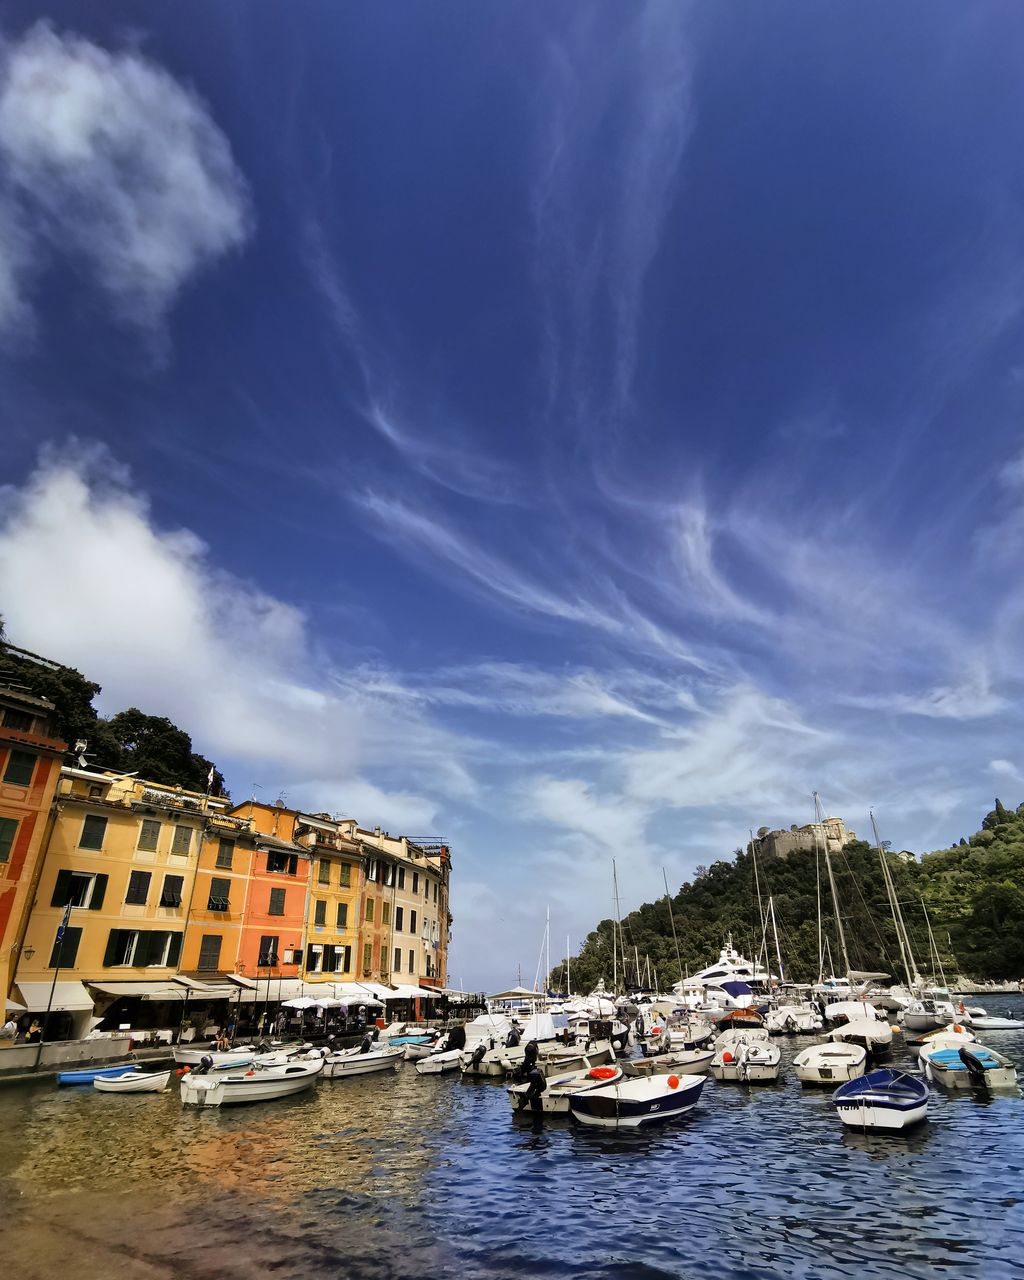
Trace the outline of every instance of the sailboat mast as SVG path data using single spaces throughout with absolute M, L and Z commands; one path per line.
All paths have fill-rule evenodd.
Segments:
M 617 880 L 617 872 L 615 860 L 613 858 L 613 879 L 615 910 L 616 911 L 615 920 L 617 927 L 620 947 L 622 943 L 621 914 Z M 626 976 L 626 962 L 625 951 L 623 947 L 623 978 L 625 984 Z M 615 987 L 616 993 L 618 989 L 617 982 L 617 972 L 616 970 Z
M 815 834 L 815 861 L 816 883 L 817 921 L 818 969 L 818 980 L 819 986 L 824 980 L 824 960 L 821 897 L 820 854 L 818 843 L 817 828 Z
M 681 962 L 677 936 L 674 921 L 674 915 L 672 907 L 672 900 L 669 891 L 667 879 L 667 874 L 663 866 L 663 876 L 669 913 L 671 929 L 680 981 L 683 979 L 683 968 Z
M 833 901 L 837 931 L 837 936 L 844 966 L 844 977 L 850 973 L 850 966 L 845 936 L 834 873 L 828 848 L 827 835 L 824 830 L 824 820 L 818 793 L 814 791 L 816 825 L 821 829 L 825 860 Z
M 931 926 L 930 919 L 924 900 L 922 896 L 921 902 L 923 912 L 925 917 L 930 946 L 943 988 L 947 988 L 947 984 L 942 963 L 941 958 L 938 952 Z
M 768 921 L 763 906 L 758 866 L 752 829 L 749 829 L 750 845 L 759 917 L 762 929 L 762 939 L 755 960 L 755 972 L 758 963 L 764 962 L 764 967 L 768 969 L 768 958 L 767 937 Z
M 778 933 L 777 921 L 774 906 L 773 896 L 769 896 L 769 908 L 775 944 L 775 949 L 778 968 L 780 985 L 785 979 L 784 970 L 781 955 Z
M 545 998 L 547 994 L 551 971 L 550 958 L 550 907 L 548 904 L 546 914 L 545 945 L 546 953 Z
M 889 866 L 883 850 L 877 825 L 873 812 L 870 810 L 870 820 L 887 893 L 901 956 L 907 977 L 908 987 L 913 988 L 918 979 L 917 968 L 910 946 L 908 935 Z
M 566 978 L 566 986 L 567 996 L 571 996 L 570 949 L 570 943 L 569 934 L 566 937 L 566 964 L 565 968 Z

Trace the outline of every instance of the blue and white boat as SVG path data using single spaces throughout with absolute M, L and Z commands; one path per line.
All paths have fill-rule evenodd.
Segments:
M 1017 1082 L 1017 1072 L 1009 1059 L 980 1044 L 972 1044 L 959 1047 L 948 1047 L 922 1050 L 921 1059 L 925 1066 L 925 1072 L 929 1079 L 948 1088 L 967 1088 L 978 1086 L 990 1088 L 1013 1088 Z
M 833 1093 L 832 1100 L 843 1124 L 849 1127 L 887 1132 L 899 1132 L 927 1119 L 928 1086 L 921 1078 L 887 1067 L 846 1082 Z
M 139 1072 L 141 1067 L 134 1063 L 120 1063 L 112 1066 L 88 1068 L 59 1072 L 57 1078 L 59 1085 L 74 1085 L 91 1084 L 97 1079 L 113 1079 Z
M 569 1107 L 574 1118 L 587 1125 L 616 1128 L 639 1128 L 677 1119 L 695 1107 L 706 1082 L 707 1076 L 658 1075 L 634 1079 L 627 1079 L 569 1096 Z

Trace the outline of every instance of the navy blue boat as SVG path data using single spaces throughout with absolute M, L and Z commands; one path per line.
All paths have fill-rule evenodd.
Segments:
M 59 1085 L 69 1085 L 88 1084 L 99 1078 L 117 1078 L 124 1075 L 139 1072 L 140 1068 L 137 1064 L 127 1063 L 122 1063 L 116 1065 L 97 1068 L 89 1068 L 60 1072 L 57 1077 Z
M 926 1120 L 929 1091 L 926 1083 L 920 1078 L 899 1070 L 883 1068 L 846 1082 L 833 1093 L 832 1100 L 843 1124 L 854 1128 L 876 1130 L 886 1132 L 898 1132 Z

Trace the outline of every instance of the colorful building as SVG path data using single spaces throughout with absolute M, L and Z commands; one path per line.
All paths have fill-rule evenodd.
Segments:
M 326 814 L 299 814 L 296 821 L 296 841 L 309 849 L 313 861 L 302 976 L 307 982 L 351 981 L 356 976 L 360 929 L 359 902 L 362 868 L 362 852 L 359 843 L 352 838 L 355 822 L 333 820 Z
M 6 999 L 11 993 L 19 952 L 24 943 L 47 833 L 47 827 L 66 744 L 55 736 L 52 725 L 54 705 L 19 684 L 1 684 L 0 689 L 0 992 Z
M 207 812 L 185 919 L 185 934 L 180 961 L 180 974 L 204 983 L 230 981 L 241 972 L 242 934 L 249 897 L 249 886 L 257 856 L 256 837 L 251 822 L 211 808 Z

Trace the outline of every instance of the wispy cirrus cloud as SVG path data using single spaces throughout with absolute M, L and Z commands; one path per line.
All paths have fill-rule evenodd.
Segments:
M 9 329 L 30 317 L 33 280 L 56 260 L 82 271 L 106 295 L 119 318 L 158 329 L 178 294 L 195 274 L 247 240 L 253 221 L 247 186 L 232 157 L 230 145 L 197 95 L 152 61 L 133 50 L 111 52 L 83 37 L 60 33 L 42 22 L 0 48 L 0 151 L 5 175 L 0 190 L 0 322 Z

